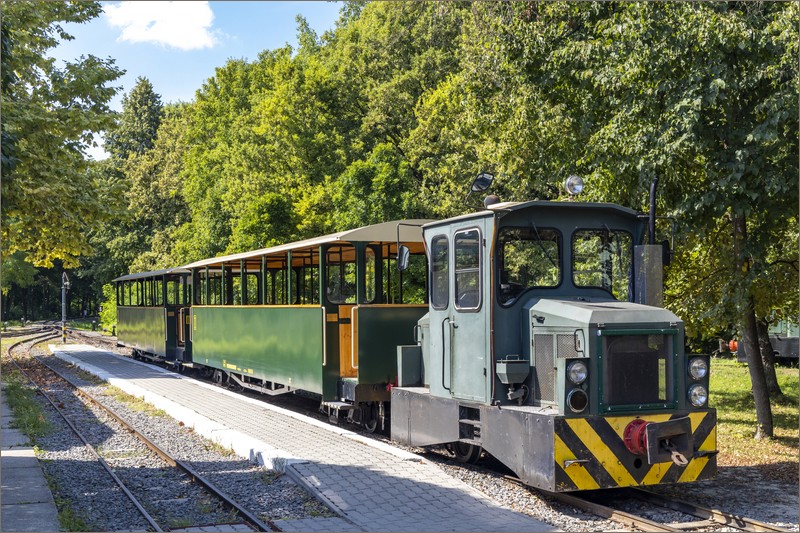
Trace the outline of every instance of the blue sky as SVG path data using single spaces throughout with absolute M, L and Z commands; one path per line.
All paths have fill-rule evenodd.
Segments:
M 314 1 L 298 2 L 163 2 L 137 2 L 103 2 L 104 14 L 84 24 L 68 24 L 63 27 L 76 38 L 62 43 L 50 53 L 58 60 L 73 60 L 82 55 L 90 54 L 103 58 L 111 57 L 126 74 L 116 82 L 123 87 L 112 102 L 112 109 L 121 110 L 122 95 L 130 91 L 139 76 L 148 78 L 164 103 L 193 100 L 195 92 L 212 74 L 230 58 L 254 60 L 262 50 L 277 48 L 289 44 L 296 46 L 296 15 L 304 16 L 313 30 L 319 35 L 334 27 L 341 7 L 341 2 Z M 93 149 L 90 154 L 97 158 L 103 158 L 102 152 Z

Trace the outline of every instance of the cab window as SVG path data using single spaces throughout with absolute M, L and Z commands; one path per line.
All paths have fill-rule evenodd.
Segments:
M 577 230 L 573 235 L 572 254 L 573 281 L 576 287 L 586 287 L 599 288 L 606 291 L 619 301 L 628 301 L 631 290 L 632 262 L 632 235 L 625 231 L 604 229 Z
M 431 303 L 434 309 L 446 309 L 448 305 L 449 293 L 449 265 L 448 240 L 446 236 L 438 236 L 433 238 L 431 248 L 430 276 L 431 282 L 431 289 L 430 293 Z
M 498 299 L 501 304 L 512 304 L 526 289 L 556 287 L 561 284 L 561 234 L 557 229 L 532 227 L 506 227 L 501 229 L 498 235 L 497 255 L 498 253 L 499 284 Z
M 454 239 L 455 277 L 455 307 L 460 310 L 478 310 L 481 305 L 481 237 L 478 229 L 471 229 L 456 233 Z

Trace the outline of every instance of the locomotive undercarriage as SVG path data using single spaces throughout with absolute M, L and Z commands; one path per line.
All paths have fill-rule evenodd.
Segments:
M 555 492 L 694 481 L 713 477 L 716 470 L 716 414 L 714 409 L 650 414 L 571 417 L 549 414 L 539 407 L 525 406 L 493 406 L 435 397 L 422 387 L 399 387 L 393 389 L 392 440 L 414 446 L 448 445 L 460 461 L 476 461 L 483 449 L 508 467 L 528 485 Z M 639 443 L 632 443 L 632 435 L 638 435 Z M 683 463 L 677 456 L 685 458 Z

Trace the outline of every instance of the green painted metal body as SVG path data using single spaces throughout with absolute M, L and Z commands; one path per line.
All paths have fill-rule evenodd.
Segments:
M 323 378 L 328 372 L 324 365 L 323 313 L 319 306 L 193 306 L 192 341 L 193 361 L 211 367 L 221 369 L 319 394 L 324 394 Z M 332 387 L 335 395 L 335 379 Z
M 117 308 L 118 318 L 117 336 L 119 341 L 125 345 L 146 352 L 163 357 L 167 357 L 167 345 L 165 329 L 166 312 L 164 307 L 131 307 L 125 306 Z
M 416 344 L 414 337 L 414 329 L 418 321 L 429 310 L 426 305 L 401 306 L 361 305 L 358 309 L 358 384 L 381 384 L 393 382 L 397 376 L 397 346 Z

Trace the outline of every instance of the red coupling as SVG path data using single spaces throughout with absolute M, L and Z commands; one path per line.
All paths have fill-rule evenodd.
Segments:
M 624 444 L 629 451 L 636 455 L 645 455 L 647 452 L 647 436 L 646 429 L 649 422 L 638 418 L 631 421 L 624 430 L 623 435 Z

